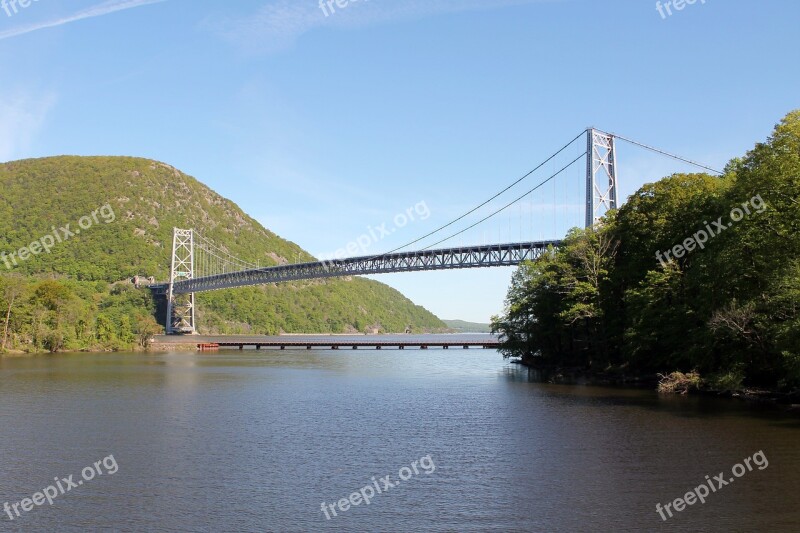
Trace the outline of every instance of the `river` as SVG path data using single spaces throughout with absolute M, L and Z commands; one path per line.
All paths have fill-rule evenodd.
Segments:
M 773 408 L 724 399 L 657 395 L 653 391 L 541 384 L 531 381 L 525 368 L 507 362 L 492 350 L 291 350 L 222 351 L 218 353 L 74 354 L 0 359 L 0 504 L 8 502 L 10 511 L 0 515 L 0 531 L 571 531 L 800 531 L 800 418 Z M 710 494 L 679 511 L 674 501 L 690 492 Z M 51 504 L 22 501 L 51 486 Z M 655 506 L 670 503 L 673 516 L 663 520 Z M 713 483 L 714 490 L 695 489 Z

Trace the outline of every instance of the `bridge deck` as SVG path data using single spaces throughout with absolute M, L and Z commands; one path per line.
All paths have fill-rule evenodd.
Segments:
M 356 349 L 361 348 L 390 349 L 421 348 L 419 349 L 438 348 L 448 349 L 452 347 L 467 348 L 499 349 L 499 340 L 497 336 L 485 334 L 455 334 L 451 335 L 294 335 L 272 336 L 212 336 L 192 335 L 184 336 L 166 335 L 156 336 L 153 341 L 162 345 L 196 344 L 198 349 L 211 347 L 244 349 L 246 347 L 258 349 L 264 348 L 339 349 L 343 348 Z

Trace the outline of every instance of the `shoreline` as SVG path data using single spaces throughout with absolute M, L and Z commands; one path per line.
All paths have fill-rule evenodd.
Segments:
M 546 366 L 537 365 L 522 359 L 513 359 L 512 363 L 525 367 L 530 371 L 539 373 L 532 379 L 544 383 L 564 385 L 601 386 L 637 389 L 650 389 L 660 394 L 675 395 L 687 395 L 734 399 L 759 404 L 770 404 L 788 410 L 800 413 L 800 391 L 787 392 L 760 388 L 744 388 L 732 390 L 716 390 L 705 386 L 672 392 L 659 392 L 658 388 L 661 378 L 658 374 L 650 375 L 637 375 L 616 371 L 603 372 L 574 367 Z
M 8 350 L 4 352 L 0 352 L 0 359 L 5 358 L 20 358 L 47 355 L 55 355 L 69 353 L 115 353 L 119 352 L 146 353 L 153 350 L 149 348 L 143 348 L 139 345 L 129 348 L 89 348 L 70 350 L 59 350 L 54 352 L 45 350 L 39 351 Z

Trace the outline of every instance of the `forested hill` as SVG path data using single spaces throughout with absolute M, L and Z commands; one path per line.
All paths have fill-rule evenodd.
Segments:
M 167 279 L 173 227 L 193 228 L 230 253 L 245 260 L 270 265 L 313 259 L 307 252 L 267 230 L 237 206 L 193 178 L 164 163 L 133 157 L 86 157 L 65 156 L 0 163 L 0 253 L 0 288 L 10 285 L 12 279 L 26 289 L 13 305 L 9 324 L 19 343 L 30 343 L 35 334 L 25 328 L 40 303 L 52 314 L 64 309 L 53 309 L 52 302 L 37 302 L 37 284 L 46 276 L 67 288 L 63 300 L 86 300 L 86 287 L 98 293 L 85 303 L 85 330 L 95 329 L 98 315 L 103 314 L 103 297 L 126 290 L 119 282 L 136 275 Z M 222 291 L 199 296 L 200 326 L 205 332 L 350 332 L 377 328 L 387 331 L 402 331 L 409 325 L 416 330 L 445 328 L 438 318 L 385 285 L 361 279 L 310 282 Z M 113 305 L 104 307 L 113 321 L 119 322 L 126 313 L 140 314 L 141 302 L 131 293 L 132 304 L 125 312 Z M 66 331 L 72 347 L 88 344 L 75 340 L 85 332 Z M 0 292 L 4 323 L 9 299 Z M 30 253 L 18 253 L 22 247 L 31 247 Z
M 278 237 L 243 212 L 240 208 L 191 177 L 166 164 L 144 159 L 125 157 L 77 157 L 67 156 L 12 162 L 0 165 L 0 250 L 14 251 L 51 232 L 51 228 L 71 224 L 74 231 L 80 218 L 109 203 L 116 216 L 114 222 L 106 223 L 102 217 L 78 237 L 53 247 L 50 253 L 41 254 L 21 263 L 15 270 L 28 274 L 55 272 L 82 280 L 101 280 L 111 282 L 137 274 L 165 279 L 168 273 L 173 227 L 192 228 L 238 257 L 267 264 L 276 264 L 289 258 L 311 258 L 299 246 Z
M 611 212 L 597 229 L 572 231 L 558 252 L 521 267 L 513 278 L 504 315 L 493 320 L 493 329 L 504 334 L 504 353 L 543 367 L 577 367 L 605 373 L 615 369 L 625 373 L 668 375 L 661 388 L 705 386 L 722 391 L 754 386 L 793 391 L 800 390 L 800 116 L 800 111 L 793 111 L 777 125 L 772 136 L 742 157 L 729 162 L 723 176 L 700 174 L 677 174 L 643 186 L 617 211 Z

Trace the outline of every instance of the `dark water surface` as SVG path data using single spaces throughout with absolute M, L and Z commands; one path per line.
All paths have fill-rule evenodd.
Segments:
M 800 531 L 800 420 L 772 409 L 751 407 L 741 402 L 703 398 L 664 397 L 648 391 L 545 385 L 529 381 L 526 369 L 504 362 L 496 352 L 479 350 L 333 351 L 221 352 L 217 354 L 76 354 L 0 360 L 0 503 L 14 504 L 71 474 L 80 481 L 83 469 L 112 455 L 117 472 L 100 463 L 102 474 L 11 521 L 4 511 L 0 517 L 0 531 L 581 531 Z M 722 472 L 730 479 L 733 466 L 761 450 L 770 464 L 762 470 L 755 468 L 664 522 L 654 510 Z M 407 480 L 379 495 L 326 519 L 321 503 L 333 504 L 388 475 L 394 484 L 403 467 Z

